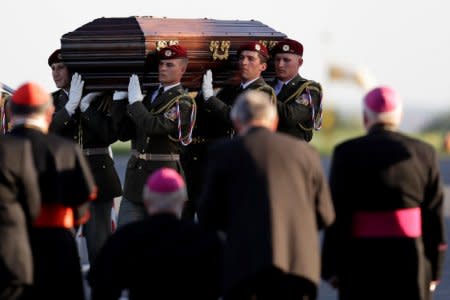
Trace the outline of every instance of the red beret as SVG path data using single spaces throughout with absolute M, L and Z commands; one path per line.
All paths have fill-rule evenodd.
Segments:
M 36 83 L 28 82 L 19 87 L 14 93 L 11 98 L 11 108 L 13 112 L 20 113 L 28 113 L 39 110 L 49 104 L 51 99 L 50 94 L 48 93 Z
M 303 45 L 300 43 L 294 40 L 288 39 L 286 39 L 279 42 L 272 48 L 271 53 L 274 57 L 275 54 L 282 53 L 288 53 L 295 54 L 301 56 L 303 55 Z
M 262 44 L 258 42 L 252 42 L 243 45 L 238 49 L 237 53 L 238 57 L 241 53 L 241 52 L 246 50 L 249 51 L 255 51 L 262 55 L 263 56 L 268 59 L 269 57 L 269 53 L 266 47 Z
M 373 89 L 367 93 L 364 99 L 364 104 L 365 108 L 375 113 L 382 113 L 391 112 L 397 109 L 401 106 L 401 101 L 400 97 L 395 90 L 389 87 L 385 86 L 381 86 Z
M 187 50 L 183 47 L 180 45 L 171 45 L 166 47 L 159 50 L 157 54 L 158 54 L 158 58 L 161 60 L 166 59 L 185 58 L 187 58 Z
M 48 61 L 48 65 L 51 67 L 52 64 L 56 63 L 63 62 L 61 53 L 61 49 L 57 49 L 49 56 Z

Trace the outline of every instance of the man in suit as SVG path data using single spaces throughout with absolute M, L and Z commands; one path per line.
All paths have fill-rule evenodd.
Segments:
M 398 132 L 402 114 L 402 101 L 394 89 L 382 85 L 370 91 L 364 98 L 364 123 L 368 134 L 344 142 L 335 148 L 332 159 L 330 183 L 333 200 L 337 214 L 335 224 L 326 231 L 323 249 L 323 278 L 339 289 L 339 298 L 345 300 L 358 299 L 405 299 L 418 300 L 431 299 L 430 290 L 434 290 L 442 272 L 444 252 L 447 247 L 444 229 L 443 206 L 444 194 L 435 150 L 428 144 Z
M 231 112 L 231 117 L 239 135 L 234 139 L 218 143 L 212 147 L 209 153 L 208 167 L 205 178 L 205 187 L 199 212 L 199 220 L 204 226 L 225 232 L 226 237 L 224 271 L 224 286 L 225 299 L 315 299 L 320 277 L 320 263 L 318 230 L 331 224 L 335 217 L 327 182 L 322 168 L 319 154 L 307 143 L 283 134 L 275 133 L 278 119 L 275 103 L 272 103 L 269 95 L 260 91 L 248 91 L 238 97 Z
M 202 91 L 197 98 L 199 105 L 196 124 L 193 133 L 193 141 L 186 149 L 182 156 L 182 162 L 185 169 L 188 187 L 189 195 L 191 199 L 197 202 L 204 182 L 203 178 L 205 169 L 207 149 L 210 144 L 215 140 L 225 137 L 231 138 L 234 134 L 232 123 L 229 114 L 231 107 L 238 95 L 244 91 L 251 90 L 260 90 L 269 94 L 275 103 L 275 95 L 272 88 L 266 83 L 261 74 L 266 70 L 269 57 L 269 53 L 266 47 L 262 44 L 258 42 L 245 43 L 239 48 L 237 53 L 239 68 L 238 79 L 230 78 L 229 85 L 224 87 L 214 96 L 212 81 L 212 74 L 209 69 L 203 77 Z
M 184 204 L 187 199 L 187 191 L 183 178 L 174 170 L 170 168 L 162 168 L 157 170 L 148 178 L 143 190 L 143 202 L 148 215 L 142 220 L 120 227 L 109 239 L 100 253 L 89 274 L 93 300 L 119 299 L 123 290 L 128 290 L 129 299 L 218 299 L 219 295 L 221 255 L 221 243 L 217 234 L 212 231 L 208 232 L 199 225 L 187 220 L 180 220 Z
M 84 82 L 79 75 L 75 73 L 70 81 L 70 72 L 61 57 L 61 50 L 57 49 L 49 58 L 48 63 L 51 68 L 54 81 L 59 90 L 52 94 L 55 107 L 55 111 L 50 127 L 50 131 L 74 141 L 80 145 L 92 171 L 98 188 L 97 200 L 91 204 L 90 209 L 91 217 L 83 227 L 90 263 L 94 260 L 98 251 L 111 233 L 111 210 L 114 198 L 123 194 L 120 180 L 114 165 L 109 146 L 117 140 L 110 111 L 112 101 L 110 96 L 96 92 L 90 93 L 82 97 Z
M 131 154 L 126 170 L 124 188 L 124 193 L 119 211 L 118 222 L 119 227 L 131 222 L 143 219 L 146 213 L 142 200 L 142 189 L 149 174 L 161 167 L 169 167 L 183 174 L 182 168 L 179 157 L 183 147 L 191 142 L 191 133 L 195 122 L 196 108 L 194 99 L 185 91 L 180 82 L 188 64 L 188 54 L 186 49 L 180 45 L 172 45 L 161 49 L 157 52 L 159 84 L 154 90 L 148 91 L 146 97 L 142 94 L 138 76 L 132 75 L 129 82 L 128 93 L 116 92 L 113 97 L 113 119 L 116 125 L 118 135 L 120 140 L 124 141 L 131 140 Z M 186 217 L 192 218 L 193 214 L 188 205 L 184 212 Z
M 38 215 L 40 208 L 40 197 L 38 179 L 33 160 L 31 145 L 28 141 L 14 137 L 1 135 L 0 140 L 0 262 L 0 299 L 5 300 L 25 299 L 33 282 L 33 261 L 29 238 L 29 231 L 33 222 Z
M 322 119 L 322 109 L 321 105 L 322 97 L 322 89 L 320 84 L 314 81 L 303 78 L 299 74 L 299 70 L 303 63 L 303 46 L 300 42 L 290 39 L 286 39 L 279 42 L 272 48 L 271 53 L 273 59 L 276 75 L 276 79 L 270 84 L 274 89 L 277 96 L 277 105 L 280 122 L 279 120 L 278 131 L 287 133 L 308 142 L 313 138 L 313 130 L 320 130 Z
M 24 83 L 13 95 L 10 103 L 12 128 L 10 134 L 14 136 L 31 142 L 34 164 L 37 170 L 42 203 L 39 215 L 33 224 L 30 235 L 33 254 L 34 272 L 34 283 L 33 290 L 30 296 L 34 299 L 84 299 L 84 293 L 81 275 L 80 263 L 74 236 L 74 227 L 86 222 L 89 217 L 89 202 L 96 198 L 96 188 L 92 174 L 79 146 L 71 141 L 48 132 L 54 109 L 50 95 L 35 83 Z

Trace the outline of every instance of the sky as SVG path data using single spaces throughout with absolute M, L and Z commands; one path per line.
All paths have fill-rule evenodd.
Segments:
M 405 107 L 423 110 L 425 113 L 450 111 L 450 23 L 450 0 L 367 0 L 363 1 L 351 0 L 270 1 L 238 0 L 214 1 L 196 0 L 146 1 L 136 0 L 118 1 L 108 0 L 49 1 L 2 0 L 0 23 L 0 81 L 14 88 L 26 81 L 32 80 L 40 84 L 50 92 L 55 89 L 47 62 L 48 56 L 60 46 L 60 37 L 97 18 L 107 17 L 149 16 L 175 18 L 207 18 L 223 20 L 256 20 L 301 42 L 304 46 L 304 63 L 300 71 L 302 76 L 322 83 L 325 92 L 324 105 L 338 110 L 359 111 L 365 90 L 350 79 L 332 80 L 328 76 L 330 65 L 337 65 L 351 75 L 356 72 L 370 75 L 375 83 L 389 85 L 398 90 L 405 102 Z

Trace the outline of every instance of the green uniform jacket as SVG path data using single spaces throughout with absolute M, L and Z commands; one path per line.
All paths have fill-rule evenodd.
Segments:
M 313 105 L 316 112 L 319 110 L 322 94 L 322 89 L 319 83 L 313 82 L 301 77 L 299 74 L 280 90 L 277 96 L 277 106 L 279 117 L 279 122 L 278 131 L 286 133 L 309 142 L 313 136 Z M 308 85 L 309 95 L 311 96 L 312 106 L 308 101 L 304 101 L 309 98 L 307 89 L 305 87 L 306 82 L 310 83 Z M 272 88 L 276 86 L 277 79 L 271 83 Z
M 187 135 L 188 129 L 192 120 L 192 112 L 195 116 L 195 102 L 184 90 L 180 84 L 166 91 L 160 95 L 151 103 L 151 99 L 152 91 L 149 92 L 143 101 L 138 101 L 128 105 L 128 100 L 113 101 L 112 112 L 119 139 L 123 141 L 131 140 L 131 145 L 133 149 L 140 153 L 163 154 L 180 154 L 183 146 L 179 141 L 179 127 L 181 128 L 183 136 Z M 124 187 L 124 197 L 131 201 L 138 202 L 142 202 L 142 190 L 147 177 L 155 170 L 162 167 L 169 167 L 178 171 L 179 173 L 184 174 L 179 160 L 167 161 L 146 160 L 140 159 L 132 154 L 127 165 Z M 180 122 L 174 114 L 178 107 L 181 118 Z

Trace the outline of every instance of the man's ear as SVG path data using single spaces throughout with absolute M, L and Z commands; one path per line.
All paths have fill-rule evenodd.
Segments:
M 261 68 L 261 72 L 265 71 L 267 68 L 267 63 L 262 63 Z

